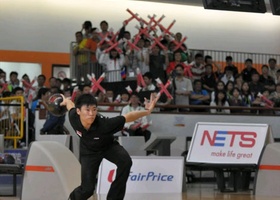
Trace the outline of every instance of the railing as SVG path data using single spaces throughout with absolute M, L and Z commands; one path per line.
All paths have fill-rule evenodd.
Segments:
M 244 64 L 246 59 L 249 58 L 253 60 L 253 65 L 261 74 L 261 69 L 262 65 L 267 64 L 268 64 L 268 60 L 271 58 L 275 58 L 278 61 L 280 61 L 280 55 L 278 54 L 272 54 L 258 53 L 238 52 L 228 51 L 208 50 L 199 50 L 191 49 L 190 51 L 191 55 L 191 59 L 194 59 L 195 54 L 198 53 L 202 53 L 204 56 L 209 55 L 214 59 L 212 60 L 218 63 L 224 68 L 226 64 L 225 60 L 226 56 L 232 56 L 234 65 L 238 68 L 239 72 L 241 72 L 244 68 Z
M 18 140 L 23 138 L 24 130 L 24 120 L 28 120 L 26 115 L 25 117 L 24 97 L 7 97 L 5 98 L 0 98 L 1 116 L 0 124 L 1 130 L 1 134 L 3 134 L 5 140 L 9 140 L 13 141 L 13 147 L 17 149 L 17 144 Z
M 101 75 L 103 71 L 102 67 L 103 66 L 98 63 L 91 60 L 91 56 L 90 52 L 79 53 L 78 55 L 74 55 L 73 52 L 77 44 L 76 42 L 71 42 L 70 47 L 70 77 L 73 81 L 74 83 L 81 84 L 82 82 L 86 83 L 90 83 L 90 81 L 87 77 L 87 74 L 91 74 L 94 73 L 97 79 Z
M 155 112 L 166 113 L 170 113 L 191 114 L 212 114 L 212 113 L 210 113 L 210 109 L 216 109 L 236 111 L 235 113 L 225 114 L 223 115 L 244 115 L 275 116 L 279 116 L 280 114 L 280 107 L 271 108 L 255 106 L 254 107 L 236 106 L 232 106 L 226 107 L 222 106 L 192 105 L 156 105 L 154 111 Z M 122 107 L 126 106 L 128 104 L 114 103 L 98 103 L 98 106 L 100 106 L 100 111 L 106 111 L 110 112 L 114 111 L 114 109 L 112 108 L 116 107 L 117 108 L 115 111 L 119 113 L 119 108 Z M 202 112 L 196 112 L 192 110 L 198 110 L 200 109 L 204 111 Z M 217 114 L 221 115 L 223 113 L 213 113 L 214 114 L 213 115 Z M 184 109 L 184 111 L 179 111 L 179 109 Z M 108 108 L 108 110 L 104 109 L 101 108 Z M 266 111 L 264 112 L 261 111 Z

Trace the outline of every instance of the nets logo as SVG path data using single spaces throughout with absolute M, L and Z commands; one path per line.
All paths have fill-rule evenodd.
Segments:
M 173 175 L 169 175 L 158 173 L 156 173 L 151 171 L 145 174 L 140 173 L 136 173 L 130 172 L 129 179 L 131 181 L 165 181 L 169 182 L 173 181 L 174 177 Z M 111 183 L 114 181 L 115 177 L 115 169 L 113 169 L 109 171 L 107 180 Z
M 255 146 L 256 140 L 257 135 L 256 132 L 236 131 L 214 131 L 214 133 L 212 134 L 208 133 L 210 132 L 206 130 L 203 132 L 202 139 L 200 145 L 203 146 L 205 142 L 206 139 L 210 145 L 211 146 L 220 147 L 224 147 L 227 143 L 231 147 L 235 145 L 239 145 L 239 147 L 246 148 L 251 148 Z

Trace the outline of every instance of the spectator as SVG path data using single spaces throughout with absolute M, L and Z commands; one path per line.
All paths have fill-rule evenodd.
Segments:
M 233 60 L 232 56 L 226 56 L 226 66 L 224 70 L 224 74 L 229 67 L 233 73 L 233 76 L 236 77 L 238 73 L 238 68 L 233 64 Z
M 125 64 L 125 59 L 124 55 L 119 53 L 116 49 L 113 49 L 108 53 L 103 52 L 100 57 L 99 59 L 99 63 L 103 66 L 103 68 L 106 73 L 106 81 L 109 82 L 113 82 L 122 81 L 121 71 Z
M 31 110 L 26 107 L 27 106 L 24 107 L 24 111 L 22 114 L 20 106 L 17 106 L 13 105 L 15 106 L 10 106 L 9 110 L 12 126 L 13 124 L 13 130 L 19 133 L 13 133 L 19 135 L 21 131 L 23 132 L 23 136 L 19 141 L 19 145 L 20 147 L 24 147 L 31 142 L 35 140 L 34 121 L 35 117 Z M 11 102 L 10 104 L 21 104 L 26 105 L 26 103 L 24 100 L 24 92 L 23 88 L 19 87 L 15 87 L 17 88 L 14 88 L 12 93 L 14 97 L 23 97 L 23 102 L 21 102 L 19 98 L 12 101 Z M 26 126 L 28 126 L 28 141 L 26 141 L 27 139 L 26 134 Z M 22 131 L 20 126 L 22 119 L 24 125 Z M 28 124 L 26 124 L 26 116 L 28 116 Z M 28 115 L 25 114 L 28 112 Z M 23 118 L 22 117 L 23 114 Z
M 214 101 L 211 101 L 210 106 L 218 106 L 225 107 L 225 108 L 229 107 L 229 104 L 228 104 L 226 92 L 222 90 L 216 92 Z M 210 111 L 210 113 L 217 113 L 230 114 L 230 110 L 228 109 L 223 109 L 219 108 L 215 109 L 211 108 Z
M 241 98 L 241 93 L 239 89 L 235 87 L 232 91 L 230 97 L 228 101 L 230 106 L 244 106 L 244 105 Z M 242 113 L 242 110 L 233 109 L 232 108 L 230 112 L 233 113 Z
M 215 89 L 217 84 L 217 78 L 214 72 L 213 71 L 213 66 L 210 64 L 206 64 L 205 67 L 205 75 L 201 78 L 203 86 L 203 89 L 207 90 L 208 93 L 212 93 Z
M 247 107 L 251 107 L 253 100 L 254 102 L 254 97 L 251 92 L 250 89 L 248 82 L 244 81 L 246 82 L 243 82 L 241 90 L 241 98 L 243 105 Z M 245 111 L 248 112 L 248 110 Z
M 1 78 L 3 82 L 6 83 L 7 82 L 6 77 L 6 72 L 4 70 L 0 69 L 0 80 Z
M 109 26 L 107 21 L 104 20 L 100 22 L 100 26 L 101 32 L 99 33 L 100 35 L 100 39 L 101 39 L 106 36 L 109 31 L 108 30 Z
M 202 89 L 202 84 L 201 80 L 195 80 L 193 86 L 194 84 L 194 90 L 191 94 L 190 99 L 190 105 L 209 105 L 210 97 L 210 96 L 207 91 Z M 205 108 L 201 108 L 203 109 L 192 109 L 192 111 L 201 112 L 206 111 Z
M 97 47 L 98 41 L 99 43 L 98 35 L 96 31 L 96 27 L 95 29 L 91 29 L 91 32 L 90 37 L 86 42 L 85 47 L 85 51 L 89 53 L 90 54 L 90 58 L 91 64 L 96 64 L 97 62 L 96 53 Z
M 62 90 L 64 91 L 68 89 L 71 89 L 72 87 L 72 80 L 68 78 L 64 78 L 62 81 Z
M 18 73 L 16 71 L 12 71 L 11 73 L 10 71 L 10 77 L 9 75 L 10 80 L 8 82 L 9 85 L 8 86 L 9 90 L 11 91 L 16 88 L 19 87 L 20 83 L 18 77 Z
M 36 109 L 40 107 L 38 106 L 41 106 L 42 109 L 46 109 L 46 106 L 43 104 L 40 105 L 40 102 L 42 103 L 43 102 L 47 102 L 50 95 L 49 93 L 50 89 L 48 88 L 40 88 L 40 90 L 38 92 L 37 96 L 33 99 L 31 107 L 32 114 L 33 113 L 35 114 Z
M 40 130 L 40 134 L 56 135 L 61 134 L 65 134 L 64 127 L 65 118 L 65 114 L 61 116 L 56 116 L 52 114 L 52 113 L 48 111 L 47 113 L 47 117 L 42 129 Z M 62 94 L 62 92 L 59 88 L 55 87 L 51 88 L 50 89 L 50 94 L 49 92 L 47 93 L 48 95 L 44 97 L 48 100 L 51 95 L 58 93 Z M 48 102 L 44 101 L 45 106 L 47 107 L 47 103 Z
M 29 87 L 29 86 L 23 83 L 23 87 L 22 87 L 24 91 L 24 95 L 25 101 L 31 105 L 33 98 L 35 98 L 36 94 L 34 89 Z M 31 82 L 29 76 L 26 74 L 25 73 L 22 77 L 22 80 L 25 80 L 23 81 L 31 85 Z
M 230 99 L 232 94 L 232 91 L 234 87 L 234 82 L 232 81 L 228 81 L 226 85 L 225 84 L 225 89 L 227 97 L 227 99 Z
M 243 80 L 242 74 L 237 74 L 235 78 L 235 82 L 233 83 L 235 83 L 234 87 L 237 87 L 241 92 L 242 85 L 244 81 Z
M 262 68 L 262 73 L 260 77 L 259 82 L 263 84 L 265 89 L 267 89 L 271 92 L 273 92 L 275 89 L 275 80 L 270 76 L 268 72 L 269 72 L 269 69 L 267 65 L 263 65 Z
M 147 128 L 148 124 L 149 126 L 148 120 L 146 116 L 145 116 L 141 118 L 140 118 L 133 122 L 131 122 L 125 123 L 124 127 L 124 131 L 128 133 L 130 137 L 131 136 L 144 136 L 146 142 L 147 141 L 150 139 L 151 133 Z M 137 94 L 135 93 L 133 93 L 130 98 L 130 104 L 124 107 L 123 108 L 121 114 L 122 115 L 124 115 L 130 112 L 134 111 L 145 110 L 144 107 L 142 107 Z
M 36 95 L 37 95 L 40 88 L 44 88 L 45 86 L 46 79 L 45 75 L 41 74 L 37 77 L 37 86 L 35 87 Z
M 203 62 L 204 64 L 203 55 L 199 53 L 198 52 L 195 56 L 195 60 L 191 63 L 190 62 L 191 71 L 193 76 L 193 80 L 202 80 L 200 79 L 204 76 L 205 72 L 205 68 Z
M 142 91 L 154 91 L 156 90 L 156 86 L 152 83 L 154 82 L 153 78 L 153 74 L 149 72 L 146 72 L 143 76 L 144 81 L 146 85 L 147 86 L 143 88 Z
M 187 65 L 187 63 L 182 62 L 182 58 L 181 53 L 180 51 L 176 51 L 175 53 L 174 51 L 174 61 L 170 62 L 169 61 L 169 66 L 167 67 L 166 72 L 167 75 L 172 77 L 173 78 L 176 72 L 175 71 L 176 66 L 179 65 L 183 66 L 184 70 L 184 76 L 186 76 L 188 78 L 192 78 L 192 74 L 190 68 L 191 67 Z
M 275 113 L 270 109 L 275 106 L 273 104 L 269 104 L 269 103 L 263 100 L 263 98 L 261 98 L 258 94 L 256 95 L 255 96 L 253 103 L 252 101 L 252 106 L 255 107 L 263 107 L 267 109 L 262 109 L 257 111 L 257 114 L 262 114 L 260 115 L 266 114 L 266 115 L 270 114 L 271 115 Z M 268 89 L 264 89 L 262 93 L 260 93 L 264 98 L 269 99 L 269 96 L 270 94 Z
M 252 74 L 258 71 L 254 68 L 253 67 L 252 65 L 253 63 L 252 59 L 249 58 L 245 60 L 245 67 L 242 71 L 241 73 L 244 81 L 248 82 L 248 83 L 252 81 Z
M 278 69 L 279 71 L 279 67 L 276 66 L 277 62 L 278 61 L 274 58 L 270 58 L 268 62 L 269 68 L 269 75 L 274 79 L 275 83 L 279 83 L 277 81 L 277 74 L 276 76 Z
M 81 31 L 82 33 L 84 29 L 85 33 L 83 34 L 83 38 L 87 38 L 85 39 L 90 38 L 91 38 L 91 33 L 92 25 L 91 21 L 85 21 L 82 26 L 82 30 Z
M 221 77 L 221 81 L 223 81 L 225 85 L 226 85 L 228 81 L 230 81 L 234 82 L 234 78 L 232 69 L 231 68 L 227 68 L 225 71 L 225 74 Z
M 57 79 L 54 77 L 50 77 L 49 80 L 49 84 L 50 88 L 57 87 L 58 86 L 57 83 Z
M 226 90 L 224 82 L 220 80 L 220 81 L 217 82 L 215 89 L 211 94 L 211 99 L 209 100 L 214 101 L 216 93 L 216 91 L 225 90 Z
M 161 55 L 160 52 L 160 48 L 157 44 L 152 50 L 152 51 L 149 57 L 149 71 L 153 74 L 154 78 L 160 78 L 163 83 L 165 83 L 167 79 L 166 76 L 166 72 L 165 70 L 169 63 L 167 52 L 165 52 L 165 55 Z
M 83 35 L 82 32 L 77 32 L 75 33 L 76 39 L 76 45 L 73 49 L 73 53 L 75 57 L 76 67 L 76 76 L 77 80 L 76 80 L 78 85 L 82 83 L 82 79 L 88 81 L 86 77 L 89 72 L 89 68 L 87 64 L 88 62 L 88 58 L 87 53 L 85 49 L 87 39 L 83 39 Z
M 280 83 L 280 69 L 279 70 L 278 69 L 276 73 L 276 77 L 277 81 L 276 84 Z
M 205 65 L 209 64 L 213 66 L 215 66 L 216 69 L 212 71 L 215 71 L 215 74 L 220 75 L 221 73 L 221 67 L 218 63 L 214 62 L 212 57 L 208 55 L 206 55 L 204 59 L 205 63 Z M 218 77 L 220 77 L 219 75 Z
M 135 50 L 135 55 L 134 53 L 135 59 L 136 64 L 140 70 L 142 74 L 146 74 L 144 73 L 149 72 L 149 62 L 148 64 L 149 58 L 148 60 L 149 54 L 149 49 L 144 47 L 145 41 L 142 37 L 138 42 L 137 45 L 140 49 L 139 51 Z
M 189 98 L 191 94 L 193 91 L 192 83 L 191 80 L 185 77 L 184 76 L 184 68 L 182 65 L 178 64 L 175 69 L 176 73 L 176 76 L 174 80 L 175 100 L 175 105 L 184 105 L 188 106 L 189 104 Z M 179 108 L 179 111 L 186 111 L 190 109 Z
M 56 78 L 56 88 L 57 86 L 60 90 L 62 85 L 62 80 L 60 78 Z
M 252 74 L 252 79 L 251 77 L 252 81 L 249 83 L 249 87 L 252 95 L 255 96 L 259 93 L 261 93 L 264 89 L 264 85 L 259 81 L 260 77 L 259 73 L 255 72 L 253 73 Z

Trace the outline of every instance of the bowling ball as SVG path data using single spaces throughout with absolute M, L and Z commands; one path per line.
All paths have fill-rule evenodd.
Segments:
M 4 155 L 2 154 L 0 154 L 0 164 L 4 164 Z
M 66 106 L 61 106 L 60 104 L 63 100 L 63 98 L 61 94 L 57 93 L 50 96 L 50 97 L 47 104 L 48 106 L 48 111 L 54 115 L 55 116 L 61 116 L 66 115 L 64 114 L 68 111 L 67 110 Z
M 15 164 L 15 159 L 12 155 L 8 154 L 5 154 L 4 157 L 4 164 Z

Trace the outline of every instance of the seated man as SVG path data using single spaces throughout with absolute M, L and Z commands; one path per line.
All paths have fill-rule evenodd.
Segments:
M 194 106 L 201 105 L 209 105 L 210 103 L 210 96 L 207 91 L 202 89 L 202 84 L 201 80 L 195 80 L 193 84 L 194 87 L 192 88 L 194 89 L 192 93 L 191 92 L 190 101 L 190 105 L 196 105 Z M 202 109 L 198 108 L 196 109 L 192 109 L 192 111 L 199 112 L 204 112 L 206 107 L 202 106 Z
M 65 133 L 64 129 L 65 115 L 60 116 L 56 116 L 49 112 L 47 112 L 47 118 L 44 124 L 42 129 L 40 130 L 40 134 L 47 134 L 51 135 L 56 134 L 63 134 Z M 51 91 L 47 93 L 49 97 L 54 94 L 59 93 L 63 94 L 62 93 L 62 91 L 56 87 L 54 87 L 49 90 Z M 45 104 L 47 108 L 47 106 L 46 102 L 43 103 Z
M 145 116 L 141 118 L 140 118 L 133 122 L 125 123 L 124 128 L 125 132 L 126 132 L 131 136 L 144 136 L 146 142 L 150 139 L 151 133 L 147 128 L 149 124 L 146 116 Z M 130 104 L 124 107 L 123 108 L 121 114 L 122 115 L 124 115 L 130 112 L 134 111 L 145 110 L 144 107 L 141 106 L 137 93 L 133 93 L 130 98 Z

